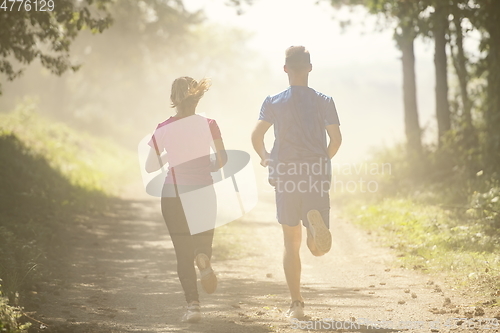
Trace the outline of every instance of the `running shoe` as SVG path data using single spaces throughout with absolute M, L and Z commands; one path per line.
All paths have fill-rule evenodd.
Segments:
M 187 310 L 186 311 L 181 319 L 182 322 L 186 322 L 191 323 L 199 322 L 201 320 L 201 316 L 200 305 L 197 303 L 192 303 L 187 306 Z
M 331 234 L 329 230 L 326 226 L 320 213 L 318 210 L 310 210 L 307 214 L 309 225 L 309 229 L 316 245 L 317 249 L 324 253 L 328 253 L 331 248 L 332 240 Z
M 303 301 L 302 301 L 297 300 L 292 302 L 289 309 L 286 314 L 288 318 L 300 318 L 304 317 L 304 306 L 305 306 Z
M 211 294 L 216 291 L 217 285 L 217 278 L 211 266 L 210 260 L 207 255 L 203 253 L 199 253 L 195 259 L 196 264 L 200 272 L 200 280 L 202 288 L 206 293 Z

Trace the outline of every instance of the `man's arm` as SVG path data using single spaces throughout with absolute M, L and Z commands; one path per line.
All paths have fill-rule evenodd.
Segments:
M 265 134 L 272 125 L 272 124 L 268 122 L 263 120 L 259 120 L 253 132 L 251 137 L 253 146 L 255 150 L 261 159 L 260 164 L 265 167 L 268 165 L 269 154 L 265 148 L 264 139 Z
M 342 141 L 342 137 L 339 126 L 338 124 L 334 124 L 326 126 L 327 133 L 330 139 L 330 141 L 327 150 L 328 148 L 328 155 L 330 159 L 334 157 L 336 154 L 340 146 Z

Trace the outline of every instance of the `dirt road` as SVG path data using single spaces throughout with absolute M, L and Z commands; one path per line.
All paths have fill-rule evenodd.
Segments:
M 218 291 L 212 295 L 200 293 L 204 320 L 197 324 L 184 324 L 179 321 L 184 309 L 184 298 L 177 278 L 174 252 L 160 212 L 158 199 L 132 199 L 116 200 L 115 213 L 97 218 L 83 218 L 68 237 L 74 250 L 65 260 L 71 260 L 71 268 L 55 274 L 56 278 L 40 287 L 38 293 L 39 305 L 36 315 L 44 324 L 33 325 L 32 332 L 159 332 L 297 332 L 297 329 L 330 331 L 331 326 L 339 331 L 370 332 L 385 332 L 396 331 L 400 328 L 414 332 L 449 331 L 447 324 L 457 324 L 450 318 L 463 317 L 472 301 L 447 288 L 434 278 L 399 268 L 393 252 L 376 246 L 367 234 L 346 221 L 338 218 L 333 209 L 331 227 L 334 241 L 331 253 L 317 259 L 309 253 L 304 241 L 302 249 L 302 276 L 307 318 L 302 322 L 290 322 L 283 315 L 290 303 L 282 266 L 282 230 L 275 220 L 274 205 L 271 197 L 261 198 L 257 207 L 230 230 L 239 230 L 244 236 L 245 255 L 237 259 L 219 260 L 215 251 L 213 265 L 219 277 Z M 221 240 L 235 235 L 220 233 L 215 236 Z M 373 329 L 370 325 L 378 321 L 385 329 Z M 472 319 L 464 322 L 459 327 L 472 324 Z M 476 326 L 485 325 L 476 320 Z

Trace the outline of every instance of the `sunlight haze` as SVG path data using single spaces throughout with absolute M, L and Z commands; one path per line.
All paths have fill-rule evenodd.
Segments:
M 308 0 L 289 1 L 285 0 L 256 0 L 252 6 L 245 6 L 242 14 L 237 16 L 237 10 L 215 0 L 190 0 L 184 2 L 188 10 L 204 9 L 208 20 L 231 27 L 238 27 L 251 33 L 250 47 L 265 59 L 274 78 L 270 96 L 283 90 L 288 86 L 287 78 L 282 69 L 284 61 L 284 50 L 291 45 L 304 45 L 310 50 L 313 69 L 308 83 L 311 87 L 333 97 L 339 113 L 343 138 L 343 144 L 336 158 L 337 162 L 351 162 L 364 160 L 373 147 L 382 145 L 389 146 L 404 139 L 403 121 L 402 79 L 400 54 L 392 38 L 392 29 L 388 28 L 381 32 L 377 32 L 376 18 L 367 14 L 365 10 L 359 8 L 354 11 L 343 9 L 338 11 L 325 1 L 313 6 L 314 1 Z M 429 131 L 428 136 L 433 140 L 434 130 L 434 81 L 432 63 L 432 47 L 417 39 L 416 46 L 416 58 L 420 120 L 421 126 Z M 342 31 L 339 21 L 351 19 L 352 25 Z M 256 103 L 254 119 L 257 119 L 260 105 Z

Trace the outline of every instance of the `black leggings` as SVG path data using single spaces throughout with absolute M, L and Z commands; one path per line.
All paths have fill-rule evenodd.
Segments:
M 185 296 L 187 302 L 199 301 L 197 286 L 197 277 L 194 264 L 195 256 L 199 253 L 205 253 L 210 259 L 212 254 L 212 244 L 214 233 L 214 228 L 191 236 L 189 229 L 180 199 L 179 197 L 161 197 L 161 204 L 162 214 L 170 234 L 176 254 L 177 262 L 177 271 Z

